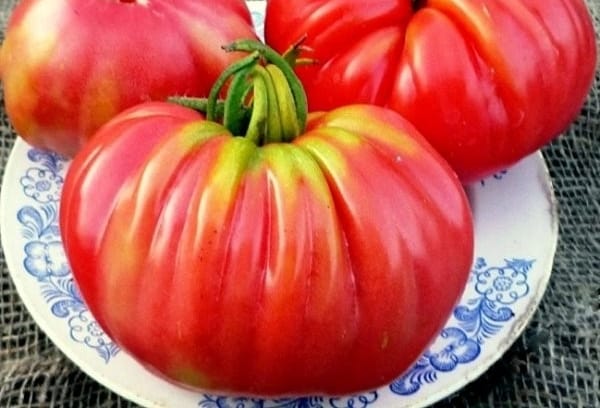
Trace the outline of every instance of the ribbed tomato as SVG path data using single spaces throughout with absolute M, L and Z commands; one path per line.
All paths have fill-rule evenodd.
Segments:
M 449 162 L 464 182 L 471 182 L 508 166 L 541 147 L 566 129 L 579 112 L 591 86 L 596 67 L 596 39 L 590 15 L 583 0 L 380 0 L 373 2 L 361 0 L 268 0 L 265 24 L 266 41 L 281 53 L 300 39 L 305 38 L 303 45 L 312 51 L 304 56 L 315 59 L 317 63 L 299 66 L 297 71 L 306 88 L 310 109 L 329 109 L 351 103 L 374 103 L 394 109 L 411 122 Z
M 467 198 L 454 172 L 409 123 L 392 110 L 366 105 L 355 105 L 310 115 L 304 127 L 301 94 L 285 86 L 283 71 L 255 64 L 241 72 L 254 83 L 252 114 L 246 137 L 234 136 L 228 129 L 190 109 L 173 104 L 154 102 L 134 107 L 111 120 L 74 159 L 67 174 L 61 200 L 60 224 L 66 253 L 84 299 L 106 332 L 141 362 L 175 382 L 212 391 L 262 395 L 343 394 L 379 386 L 396 378 L 414 362 L 442 327 L 465 286 L 473 255 L 473 226 Z M 274 141 L 272 129 L 280 126 L 298 129 L 289 141 Z M 294 118 L 286 117 L 282 105 L 294 106 Z M 250 135 L 260 134 L 259 143 Z

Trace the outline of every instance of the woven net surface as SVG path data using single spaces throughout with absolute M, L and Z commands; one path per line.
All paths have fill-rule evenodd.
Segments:
M 578 118 L 563 135 L 542 150 L 549 167 L 559 207 L 559 241 L 552 274 L 548 288 L 537 311 L 524 332 L 503 357 L 479 378 L 458 392 L 437 403 L 435 407 L 600 407 L 600 71 L 588 99 Z M 33 320 L 18 295 L 9 274 L 4 256 L 0 249 L 0 407 L 131 407 L 135 405 L 100 385 L 76 366 L 46 337 Z M 15 137 L 4 112 L 0 108 L 0 175 L 4 171 Z M 0 28 L 2 33 L 16 0 L 0 0 Z M 587 0 L 599 33 L 600 31 L 600 0 Z

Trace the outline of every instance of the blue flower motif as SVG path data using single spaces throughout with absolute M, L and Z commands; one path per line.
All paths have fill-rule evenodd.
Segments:
M 428 352 L 429 359 L 432 366 L 439 371 L 446 372 L 454 370 L 458 364 L 462 364 L 470 362 L 474 360 L 479 356 L 481 349 L 479 344 L 475 341 L 467 337 L 466 333 L 461 329 L 453 327 L 443 329 L 440 335 L 441 341 L 436 342 Z
M 529 290 L 527 279 L 527 275 L 524 271 L 508 267 L 493 267 L 477 273 L 477 282 L 475 288 L 477 292 L 483 295 L 491 302 L 497 302 L 504 305 L 508 305 L 512 304 L 527 294 Z
M 70 271 L 66 258 L 63 247 L 60 241 L 42 242 L 44 241 L 30 241 L 25 245 L 24 249 L 26 256 L 24 262 L 25 269 L 32 275 L 41 280 L 45 279 L 52 276 L 56 277 L 60 277 L 68 275 Z
M 33 167 L 28 169 L 25 174 L 20 180 L 25 195 L 32 198 L 37 202 L 44 203 L 55 202 L 59 200 L 63 182 L 63 178 L 55 172 L 49 169 L 37 168 Z

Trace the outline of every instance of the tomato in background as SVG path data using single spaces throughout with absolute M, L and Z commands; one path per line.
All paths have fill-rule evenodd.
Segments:
M 267 4 L 265 27 L 266 42 L 281 53 L 305 36 L 303 45 L 312 51 L 304 57 L 316 59 L 316 64 L 298 66 L 297 71 L 305 86 L 311 110 L 329 109 L 351 103 L 374 103 L 392 108 L 409 120 L 449 162 L 464 182 L 474 181 L 509 166 L 544 145 L 565 130 L 578 114 L 590 89 L 596 66 L 596 41 L 591 19 L 584 0 L 312 0 L 270 0 Z
M 222 70 L 238 56 L 221 52 L 221 46 L 240 38 L 255 38 L 249 11 L 244 0 L 223 0 L 216 2 L 189 0 L 23 0 L 13 9 L 0 54 L 0 71 L 7 114 L 17 133 L 31 145 L 52 150 L 67 156 L 73 156 L 99 127 L 117 113 L 138 103 L 151 100 L 163 100 L 172 95 L 205 96 Z

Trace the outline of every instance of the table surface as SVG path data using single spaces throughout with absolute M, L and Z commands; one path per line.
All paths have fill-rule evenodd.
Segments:
M 524 332 L 504 356 L 481 377 L 455 394 L 440 402 L 435 406 L 554 407 L 600 407 L 600 78 L 597 70 L 596 81 L 578 118 L 565 133 L 542 150 L 549 168 L 559 208 L 559 238 L 554 267 L 547 291 L 534 317 Z M 60 352 L 35 324 L 19 297 L 9 275 L 3 254 L 0 250 L 0 407 L 131 407 L 135 405 L 106 389 L 82 372 Z M 16 137 L 2 108 L 0 114 L 0 174 L 4 173 L 7 159 Z M 17 0 L 0 0 L 0 28 L 3 33 L 6 21 Z M 597 28 L 600 33 L 600 0 L 587 0 Z

